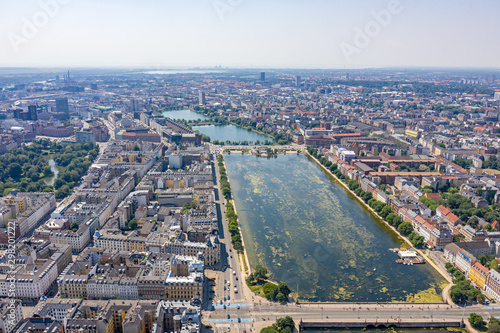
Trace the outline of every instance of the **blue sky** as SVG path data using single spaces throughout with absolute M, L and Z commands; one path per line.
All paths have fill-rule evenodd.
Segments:
M 0 8 L 0 66 L 127 67 L 155 68 L 196 66 L 259 67 L 329 68 L 442 66 L 449 67 L 500 67 L 500 21 L 498 17 L 500 2 L 489 0 L 465 1 L 459 0 L 421 1 L 393 0 L 386 1 L 334 0 L 179 0 L 175 1 L 165 0 L 1 0 Z M 388 13 L 390 8 L 398 8 L 382 25 L 376 21 L 373 12 Z M 56 8 L 45 4 L 55 4 L 59 7 L 53 12 L 44 8 Z M 363 33 L 370 32 L 370 36 L 360 37 Z

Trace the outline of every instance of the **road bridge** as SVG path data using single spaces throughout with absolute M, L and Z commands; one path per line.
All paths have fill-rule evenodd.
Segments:
M 351 321 L 329 322 L 299 322 L 299 331 L 310 329 L 317 330 L 324 329 L 347 328 L 375 329 L 398 328 L 438 328 L 457 327 L 461 327 L 465 324 L 461 321 L 454 321 L 456 322 L 444 321 L 441 322 L 437 321 L 399 321 L 395 322 L 387 320 L 386 322 L 380 321 L 363 321 Z
M 435 304 L 393 303 L 349 303 L 309 304 L 305 305 L 295 304 L 277 304 L 262 300 L 255 303 L 237 307 L 228 306 L 215 308 L 203 312 L 203 322 L 217 327 L 229 324 L 234 328 L 244 325 L 258 331 L 263 327 L 271 325 L 279 318 L 291 316 L 297 324 L 303 328 L 322 328 L 347 327 L 357 328 L 401 327 L 457 327 L 468 319 L 470 313 L 480 314 L 486 320 L 493 316 L 500 317 L 500 307 L 496 307 L 477 305 L 464 307 L 454 306 L 442 303 Z

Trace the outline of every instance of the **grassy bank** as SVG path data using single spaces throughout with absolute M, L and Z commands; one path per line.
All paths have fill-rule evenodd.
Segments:
M 238 224 L 238 217 L 235 211 L 234 206 L 231 199 L 231 190 L 226 171 L 223 159 L 223 155 L 219 155 L 218 158 L 219 173 L 220 177 L 221 189 L 222 193 L 226 200 L 226 210 L 225 214 L 228 220 L 228 224 L 229 232 L 231 236 L 231 242 L 235 250 L 239 253 L 243 253 L 243 246 L 241 234 L 241 231 Z

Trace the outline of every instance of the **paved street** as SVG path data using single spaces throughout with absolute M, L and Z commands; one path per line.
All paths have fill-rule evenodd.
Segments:
M 239 265 L 237 254 L 232 248 L 227 219 L 225 215 L 226 210 L 225 205 L 225 199 L 222 197 L 219 182 L 217 182 L 216 190 L 217 194 L 216 201 L 217 208 L 220 213 L 220 228 L 221 232 L 220 236 L 221 246 L 221 262 L 214 268 L 215 285 L 214 289 L 215 293 L 212 305 L 216 304 L 221 305 L 221 300 L 223 304 L 245 303 L 246 301 L 242 288 L 244 281 Z M 219 170 L 216 160 L 214 164 L 215 172 L 218 180 Z M 216 148 L 214 155 L 215 159 L 218 151 Z M 226 266 L 225 272 L 223 266 Z
M 486 318 L 493 316 L 500 317 L 500 306 L 491 307 L 487 306 L 470 306 L 465 308 L 440 304 L 429 305 L 415 304 L 400 304 L 396 303 L 382 304 L 358 304 L 352 303 L 292 305 L 271 305 L 263 301 L 261 306 L 259 303 L 253 303 L 239 309 L 232 307 L 204 313 L 204 321 L 215 327 L 219 330 L 224 328 L 218 324 L 223 323 L 227 324 L 229 320 L 233 320 L 232 324 L 235 328 L 239 325 L 248 326 L 244 320 L 251 320 L 253 330 L 272 324 L 278 318 L 286 316 L 292 316 L 297 324 L 302 320 L 308 322 L 343 322 L 347 321 L 354 322 L 376 321 L 380 323 L 394 323 L 399 320 L 412 322 L 417 321 L 455 322 L 467 319 L 470 313 L 475 312 Z

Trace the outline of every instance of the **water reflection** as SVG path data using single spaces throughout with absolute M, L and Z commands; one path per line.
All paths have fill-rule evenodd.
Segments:
M 48 162 L 49 165 L 51 169 L 54 174 L 52 177 L 47 177 L 43 179 L 46 185 L 53 185 L 59 173 L 59 171 L 54 160 L 52 159 L 51 158 Z

